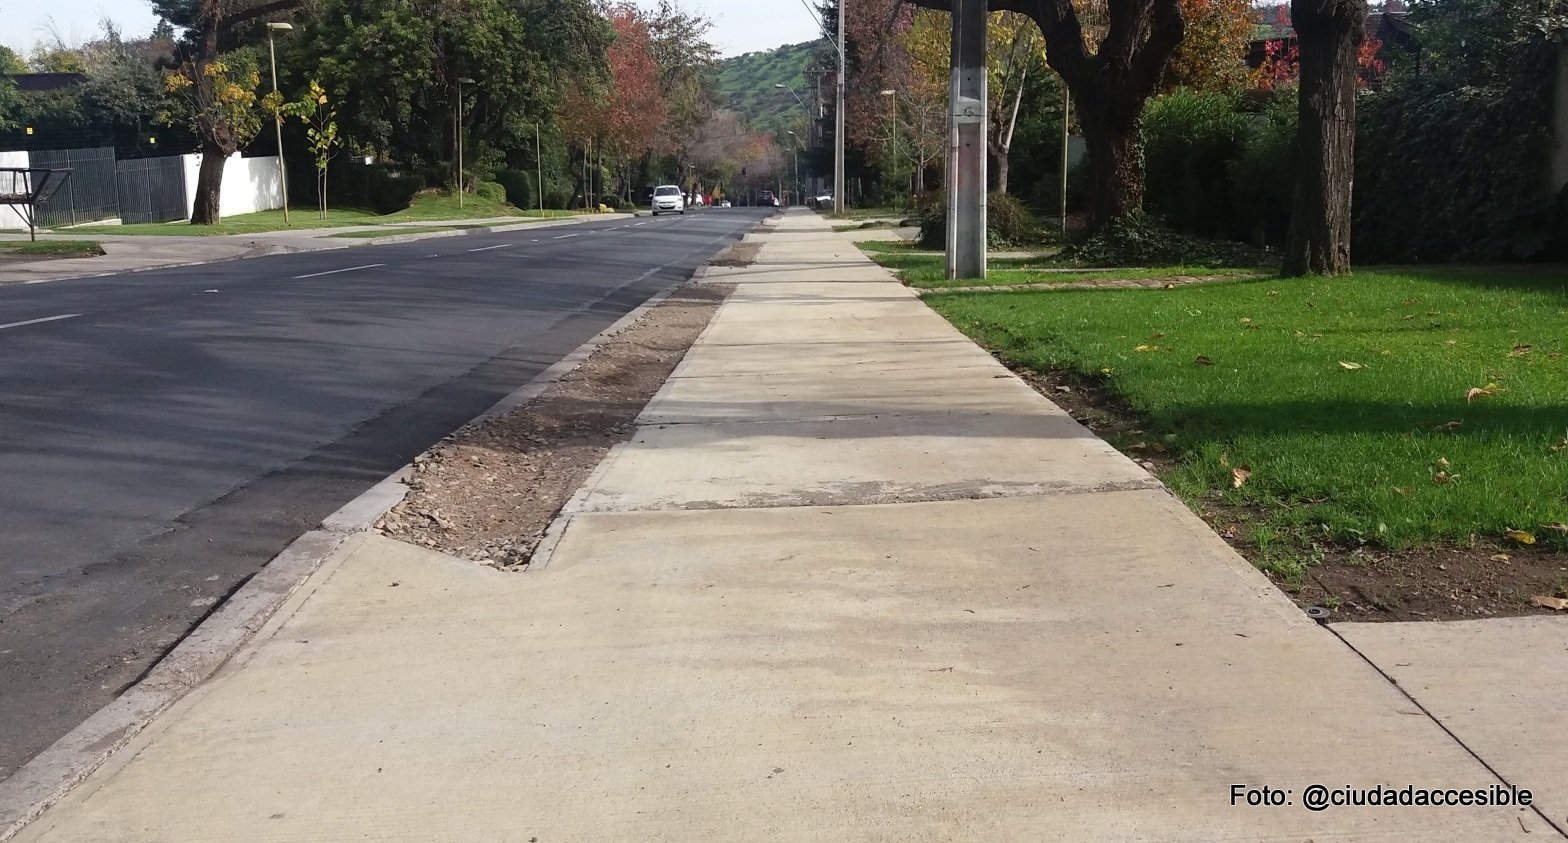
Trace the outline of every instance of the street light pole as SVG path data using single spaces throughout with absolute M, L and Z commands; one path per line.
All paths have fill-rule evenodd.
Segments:
M 536 149 L 537 185 L 539 200 L 539 208 L 542 216 L 544 201 L 544 190 L 542 174 L 541 121 L 536 121 Z
M 284 221 L 285 225 L 289 225 L 289 208 L 286 170 L 284 160 L 282 133 L 282 111 L 275 112 L 275 122 L 277 138 L 278 162 Z M 273 91 L 281 96 L 278 86 L 274 36 L 274 32 L 287 32 L 293 29 L 292 25 L 286 22 L 269 22 L 267 25 L 272 82 Z
M 474 84 L 475 80 L 468 77 L 458 77 L 457 82 L 457 121 L 455 129 L 455 143 L 458 169 L 457 178 L 457 188 L 459 204 L 459 208 L 463 209 L 465 187 L 463 155 L 463 140 L 462 136 L 463 120 L 463 109 L 464 105 L 462 88 L 463 84 Z
M 891 156 L 895 171 L 900 162 L 898 136 L 898 122 L 897 91 L 893 89 L 881 90 L 880 95 L 891 97 L 891 113 L 890 142 L 892 149 Z
M 802 186 L 800 178 L 799 163 L 799 151 L 804 146 L 797 133 L 793 131 L 788 131 L 788 134 L 794 139 L 795 143 L 792 149 L 794 156 L 794 183 L 795 197 L 797 201 L 802 199 Z

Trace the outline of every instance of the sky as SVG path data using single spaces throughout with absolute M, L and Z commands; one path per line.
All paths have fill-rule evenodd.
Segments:
M 69 45 L 93 39 L 99 31 L 99 21 L 106 17 L 116 22 L 128 38 L 148 34 L 157 22 L 145 0 L 0 0 L 0 42 L 25 55 L 38 41 L 51 40 L 50 29 L 57 31 Z M 818 38 L 818 25 L 800 0 L 682 0 L 684 7 L 707 15 L 715 21 L 712 39 L 725 57 Z M 652 5 L 651 0 L 638 0 L 643 6 Z

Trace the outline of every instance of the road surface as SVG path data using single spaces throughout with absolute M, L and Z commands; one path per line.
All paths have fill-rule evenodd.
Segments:
M 0 286 L 0 722 L 1 779 L 133 683 L 198 621 L 297 536 L 665 287 L 678 282 L 762 218 L 762 211 L 734 209 L 677 217 L 612 221 L 291 255 L 82 280 Z

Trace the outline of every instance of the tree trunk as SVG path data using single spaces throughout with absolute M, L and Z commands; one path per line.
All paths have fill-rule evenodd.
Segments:
M 1009 190 L 1010 154 L 1006 149 L 999 147 L 993 147 L 993 153 L 995 160 L 996 183 L 995 192 L 1005 194 Z
M 227 157 L 218 145 L 208 142 L 203 142 L 201 159 L 191 219 L 192 225 L 216 225 L 221 223 L 220 203 L 223 172 Z
M 1288 277 L 1312 274 L 1338 275 L 1349 271 L 1354 160 L 1355 104 L 1358 52 L 1365 38 L 1366 0 L 1292 0 L 1292 15 L 1300 49 L 1299 108 L 1301 153 L 1295 199 L 1283 270 Z
M 1091 177 L 1090 231 L 1097 231 L 1119 218 L 1138 212 L 1142 209 L 1144 189 L 1144 165 L 1139 118 L 1142 102 L 1141 98 L 1136 109 L 1123 110 L 1122 115 L 1100 106 L 1080 109 L 1079 116 L 1087 148 Z M 1135 116 L 1127 118 L 1125 112 Z

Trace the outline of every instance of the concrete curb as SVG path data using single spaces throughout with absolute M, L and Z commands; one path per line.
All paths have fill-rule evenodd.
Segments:
M 243 253 L 223 257 L 189 261 L 177 261 L 146 266 L 108 270 L 64 277 L 0 283 L 0 285 L 53 283 L 61 281 L 83 280 L 175 268 L 210 265 L 277 255 L 332 251 L 368 246 L 385 245 L 474 234 L 488 234 L 566 226 L 598 220 L 610 220 L 635 217 L 627 214 L 594 214 L 559 219 L 449 231 L 416 233 L 364 239 L 346 238 L 335 238 L 330 235 L 309 238 L 305 243 L 310 244 L 308 249 L 280 244 L 264 245 Z
M 146 677 L 0 783 L 0 841 L 9 840 L 94 771 L 163 712 L 222 667 L 346 538 L 344 533 L 313 531 L 300 537 L 237 590 L 149 671 Z
M 252 639 L 349 537 L 371 530 L 376 522 L 405 498 L 412 466 L 404 466 L 324 519 L 320 529 L 303 534 L 242 585 L 171 650 L 140 681 L 0 783 L 0 843 L 16 835 L 100 767 L 160 715 L 219 670 Z M 463 426 L 473 426 L 529 403 L 580 366 L 606 342 L 635 323 L 682 285 L 674 284 L 649 299 Z M 693 275 L 694 281 L 706 275 L 706 264 Z M 560 539 L 546 532 L 552 547 Z

